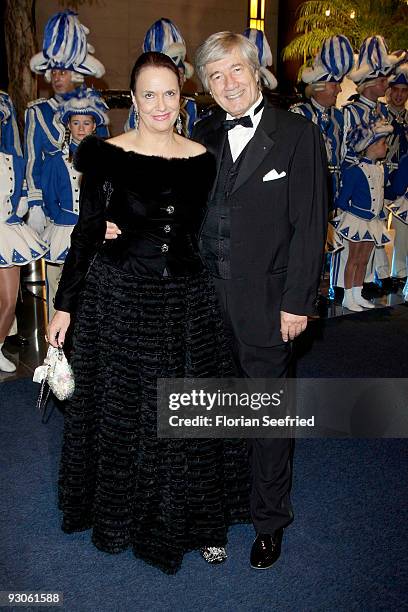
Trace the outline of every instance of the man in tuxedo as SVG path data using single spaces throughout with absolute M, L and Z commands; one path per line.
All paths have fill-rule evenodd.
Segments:
M 288 376 L 293 357 L 293 340 L 306 328 L 308 315 L 314 315 L 314 305 L 322 263 L 327 225 L 327 159 L 318 127 L 301 116 L 271 106 L 261 92 L 261 75 L 257 47 L 244 36 L 228 32 L 220 32 L 209 37 L 197 50 L 196 63 L 199 78 L 221 108 L 197 124 L 192 135 L 217 157 L 217 177 L 209 200 L 207 214 L 201 230 L 201 249 L 218 292 L 226 323 L 232 337 L 234 354 L 241 375 L 250 378 L 276 378 Z M 251 566 L 257 569 L 267 569 L 279 558 L 283 530 L 292 520 L 293 514 L 289 496 L 291 477 L 291 441 L 286 439 L 253 439 L 248 441 L 252 476 L 251 495 L 251 515 L 257 535 L 251 550 Z

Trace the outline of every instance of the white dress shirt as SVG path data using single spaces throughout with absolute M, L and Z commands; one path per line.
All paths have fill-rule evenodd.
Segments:
M 238 125 L 228 131 L 228 136 L 231 153 L 234 163 L 243 150 L 252 138 L 261 119 L 264 106 L 254 115 L 254 111 L 262 100 L 262 94 L 260 94 L 258 99 L 244 116 L 250 116 L 253 124 L 253 128 Z M 236 118 L 227 113 L 226 120 L 231 120 Z

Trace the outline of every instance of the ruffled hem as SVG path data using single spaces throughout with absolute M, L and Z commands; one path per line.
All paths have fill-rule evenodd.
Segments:
M 37 233 L 26 224 L 22 222 L 21 224 L 10 224 L 4 223 L 0 224 L 0 267 L 22 266 L 39 259 L 43 257 L 48 248 L 45 242 L 39 237 Z
M 228 525 L 249 521 L 249 474 L 245 440 L 195 439 L 174 440 L 157 438 L 157 377 L 221 377 L 233 374 L 229 350 L 224 334 L 216 295 L 206 272 L 192 277 L 154 279 L 133 277 L 96 260 L 90 270 L 77 315 L 72 361 L 76 382 L 75 394 L 66 407 L 59 487 L 59 501 L 63 514 L 63 530 L 69 532 L 92 529 L 92 543 L 103 551 L 115 554 L 131 547 L 136 556 L 168 573 L 175 573 L 180 567 L 185 553 L 205 545 L 218 546 L 226 545 Z
M 408 198 L 407 193 L 394 201 L 386 205 L 386 207 L 394 216 L 405 224 L 408 224 Z
M 44 232 L 42 238 L 48 246 L 48 249 L 45 255 L 46 261 L 59 264 L 64 263 L 70 247 L 70 239 L 74 226 L 68 226 L 56 225 L 52 223 L 49 223 Z
M 392 240 L 391 234 L 387 230 L 383 221 L 376 217 L 371 220 L 363 219 L 344 211 L 329 222 L 334 228 L 341 238 L 354 242 L 369 241 L 374 242 L 375 246 L 383 246 Z

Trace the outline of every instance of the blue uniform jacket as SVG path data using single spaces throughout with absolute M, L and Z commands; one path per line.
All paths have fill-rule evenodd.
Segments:
M 357 157 L 355 151 L 350 147 L 349 142 L 350 134 L 354 128 L 362 123 L 368 125 L 380 119 L 388 120 L 388 110 L 386 104 L 381 102 L 374 102 L 360 94 L 358 98 L 350 102 L 343 106 L 344 126 L 344 134 L 345 152 L 344 157 L 348 162 L 355 163 Z
M 406 109 L 398 112 L 389 106 L 388 109 L 389 115 L 389 119 L 394 130 L 389 139 L 389 150 L 387 156 L 387 160 L 396 165 L 408 151 L 408 110 Z
M 389 179 L 389 183 L 386 187 L 385 192 L 385 197 L 390 200 L 394 200 L 401 196 L 405 194 L 408 188 L 408 153 L 401 158 L 399 163 L 398 168 L 391 173 Z
M 342 181 L 340 192 L 337 201 L 337 207 L 358 217 L 369 220 L 373 219 L 377 215 L 374 211 L 372 199 L 371 187 L 362 169 L 357 165 L 344 165 L 342 171 Z M 386 184 L 388 177 L 388 171 L 386 166 L 384 166 L 384 184 Z M 367 158 L 362 158 L 361 162 L 374 165 L 376 163 Z M 379 217 L 383 219 L 386 216 L 382 208 Z
M 42 174 L 41 178 L 45 213 L 55 225 L 71 225 L 73 226 L 77 223 L 79 211 L 79 184 L 80 174 L 73 168 L 72 163 L 68 161 L 68 156 L 66 152 L 58 151 L 56 154 L 46 156 L 42 165 Z M 71 153 L 76 152 L 77 146 L 71 142 L 70 149 Z
M 344 124 L 343 112 L 335 107 L 326 108 L 318 104 L 313 98 L 308 102 L 297 104 L 291 107 L 289 111 L 302 115 L 309 120 L 318 125 L 323 137 L 325 144 L 329 170 L 332 176 L 333 192 L 333 196 L 336 197 L 340 187 L 340 168 L 343 158 L 345 148 L 343 144 Z
M 3 113 L 7 116 L 0 122 L 0 153 L 5 154 L 2 157 L 2 162 L 5 166 L 3 175 L 4 183 L 0 187 L 0 191 L 5 198 L 4 201 L 7 208 L 6 212 L 8 217 L 6 222 L 9 224 L 21 223 L 21 218 L 16 214 L 20 201 L 21 197 L 27 196 L 24 182 L 25 172 L 25 164 L 23 156 L 17 124 L 15 110 L 10 97 L 4 92 L 0 92 L 0 106 L 4 107 Z
M 39 99 L 29 104 L 25 115 L 25 146 L 26 174 L 28 193 L 28 201 L 30 208 L 37 205 L 43 206 L 42 181 L 42 167 L 47 154 L 54 154 L 62 149 L 65 136 L 65 127 L 59 120 L 57 111 L 59 104 L 59 98 L 64 99 L 78 95 L 78 88 L 68 94 L 48 99 Z M 97 134 L 102 137 L 107 137 L 109 133 L 106 126 L 102 126 L 97 129 Z

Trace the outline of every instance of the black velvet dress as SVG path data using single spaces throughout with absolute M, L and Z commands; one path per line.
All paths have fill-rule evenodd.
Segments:
M 222 377 L 233 373 L 215 293 L 198 253 L 196 236 L 203 217 L 208 190 L 214 178 L 215 162 L 209 153 L 186 159 L 169 159 L 126 152 L 95 137 L 88 137 L 79 148 L 75 167 L 83 173 L 79 221 L 74 231 L 55 303 L 56 309 L 75 313 L 74 347 L 72 361 L 76 382 L 75 394 L 66 407 L 59 485 L 59 502 L 63 515 L 63 531 L 70 532 L 92 529 L 92 541 L 101 550 L 114 554 L 132 546 L 135 555 L 169 573 L 179 570 L 185 552 L 205 546 L 226 545 L 228 525 L 249 520 L 248 471 L 245 441 L 236 440 L 158 440 L 156 433 L 156 381 L 158 377 Z M 118 239 L 104 242 L 106 218 L 116 222 L 123 232 Z

